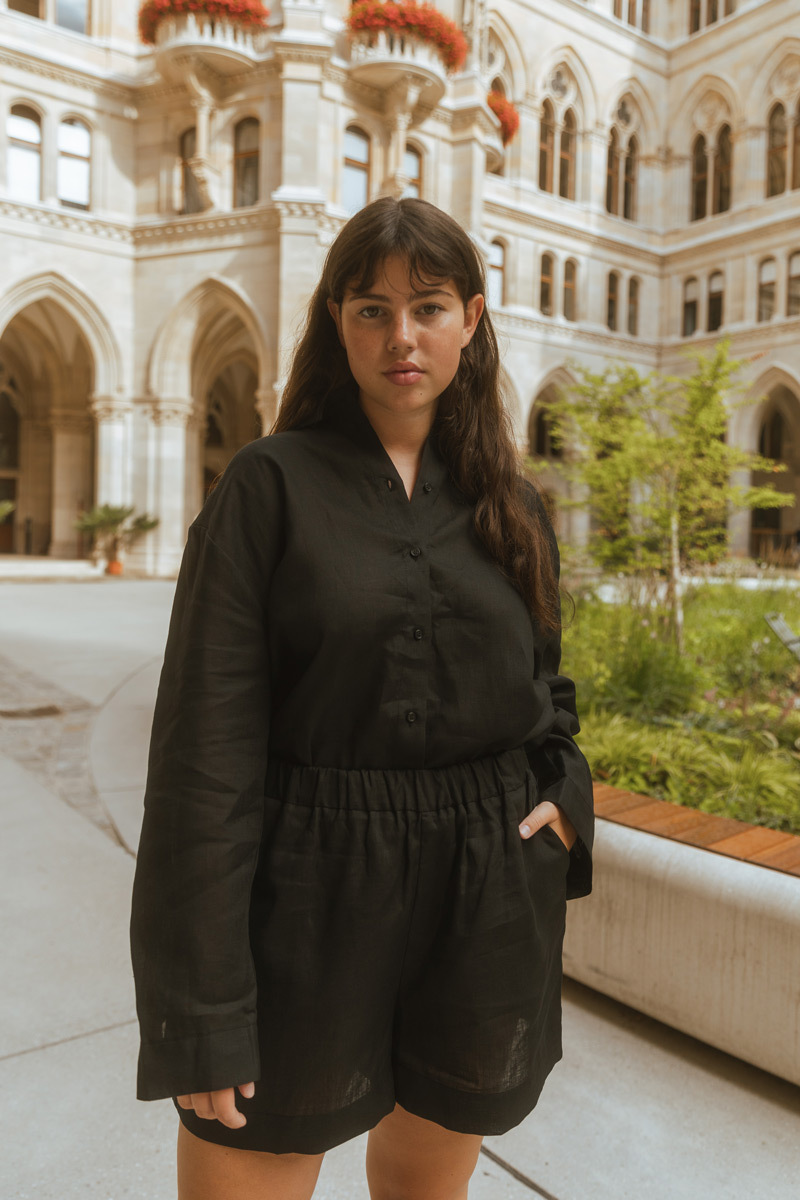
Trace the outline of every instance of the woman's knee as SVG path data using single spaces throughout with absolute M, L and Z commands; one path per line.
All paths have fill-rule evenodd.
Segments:
M 371 1200 L 466 1200 L 468 1183 L 474 1172 L 483 1138 L 478 1135 L 456 1133 L 428 1120 L 418 1117 L 398 1106 L 370 1132 L 367 1145 L 366 1166 Z
M 232 1148 L 205 1141 L 191 1133 L 181 1123 L 178 1133 L 178 1200 L 291 1200 L 311 1200 L 325 1154 L 310 1155 L 295 1153 L 277 1154 Z

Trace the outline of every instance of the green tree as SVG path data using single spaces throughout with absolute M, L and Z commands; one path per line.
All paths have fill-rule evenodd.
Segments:
M 90 535 L 94 543 L 99 542 L 108 564 L 118 561 L 121 548 L 127 548 L 145 533 L 156 527 L 159 523 L 158 518 L 152 518 L 145 514 L 141 514 L 128 523 L 134 511 L 132 507 L 103 504 L 81 514 L 74 524 L 76 529 Z
M 594 519 L 588 548 L 596 564 L 605 570 L 665 582 L 665 606 L 670 633 L 679 650 L 683 641 L 682 573 L 720 559 L 729 549 L 727 518 L 730 508 L 782 507 L 793 503 L 793 497 L 769 487 L 740 487 L 731 480 L 737 470 L 782 471 L 786 467 L 730 445 L 726 439 L 728 405 L 737 388 L 733 380 L 743 363 L 729 358 L 729 343 L 724 339 L 711 354 L 693 353 L 694 369 L 687 377 L 640 375 L 632 366 L 610 365 L 602 374 L 580 369 L 578 384 L 558 395 L 548 406 L 554 434 L 570 450 L 556 467 L 577 484 L 578 498 L 568 503 L 588 506 Z

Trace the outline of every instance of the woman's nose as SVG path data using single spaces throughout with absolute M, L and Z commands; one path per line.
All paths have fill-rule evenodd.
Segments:
M 408 348 L 414 344 L 413 323 L 409 313 L 401 312 L 396 315 L 392 322 L 389 333 L 388 348 L 393 351 L 402 348 Z

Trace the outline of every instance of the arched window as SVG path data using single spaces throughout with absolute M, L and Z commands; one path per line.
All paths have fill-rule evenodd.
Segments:
M 495 240 L 490 243 L 488 257 L 488 294 L 489 304 L 494 308 L 502 306 L 505 302 L 505 278 L 504 274 L 505 256 L 505 248 L 501 242 Z
M 234 207 L 247 207 L 257 204 L 259 199 L 260 123 L 256 118 L 247 117 L 237 123 L 234 132 Z
M 182 201 L 181 212 L 186 215 L 203 211 L 203 203 L 199 185 L 192 166 L 192 161 L 195 157 L 197 144 L 196 127 L 193 126 L 183 132 L 179 140 L 179 150 L 181 162 L 182 186 Z
M 800 252 L 794 252 L 789 259 L 789 266 L 787 296 L 787 316 L 800 316 Z
M 625 161 L 623 205 L 623 218 L 630 220 L 636 220 L 636 214 L 638 164 L 638 144 L 636 138 L 632 136 L 629 141 Z
M 708 171 L 708 162 L 705 137 L 701 134 L 696 137 L 693 147 L 692 156 L 692 188 L 691 219 L 696 220 L 705 218 L 707 210 Z
M 690 33 L 699 32 L 701 25 L 701 6 L 702 0 L 690 0 L 689 19 L 690 29 Z
M 8 141 L 7 160 L 7 190 L 10 199 L 27 202 L 39 202 L 41 198 L 41 121 L 37 111 L 24 105 L 15 105 L 10 110 L 6 128 Z
M 684 286 L 682 336 L 689 337 L 698 329 L 698 286 L 697 279 L 693 277 L 686 280 Z
M 575 195 L 575 164 L 576 142 L 576 117 L 570 108 L 565 115 L 560 140 L 559 173 L 559 195 L 574 201 Z
M 713 205 L 713 213 L 718 214 L 729 210 L 731 201 L 732 157 L 731 127 L 725 123 L 719 131 L 714 158 Z
M 724 280 L 722 272 L 713 272 L 709 280 L 707 327 L 708 332 L 714 332 L 722 326 L 724 318 Z
M 342 189 L 342 203 L 347 212 L 352 215 L 366 205 L 369 197 L 370 173 L 370 139 L 360 128 L 348 127 L 345 132 L 344 141 L 344 163 Z
M 544 100 L 540 116 L 539 169 L 539 188 L 544 191 L 553 192 L 553 168 L 555 133 L 555 125 L 554 110 L 549 100 Z
M 563 457 L 563 451 L 560 441 L 554 435 L 551 422 L 546 412 L 542 410 L 537 414 L 534 429 L 534 453 L 536 457 L 559 459 Z
M 402 194 L 405 197 L 420 197 L 422 184 L 422 157 L 420 152 L 411 145 L 406 145 L 403 162 L 403 172 L 408 180 Z
M 793 130 L 793 146 L 792 189 L 796 189 L 800 188 L 800 101 L 799 99 L 795 116 Z
M 618 307 L 619 277 L 617 272 L 610 272 L 608 277 L 607 292 L 607 325 L 610 330 L 616 331 L 618 326 Z
M 553 271 L 553 256 L 546 252 L 541 259 L 540 286 L 540 309 L 543 315 L 549 316 L 553 315 L 553 290 L 554 286 Z
M 63 206 L 84 209 L 88 209 L 90 205 L 90 178 L 91 134 L 88 126 L 80 119 L 69 117 L 60 123 L 58 135 L 58 171 L 57 184 L 59 201 Z
M 775 104 L 769 115 L 768 136 L 767 171 L 767 196 L 771 197 L 782 193 L 786 187 L 787 132 L 785 111 L 782 104 Z
M 759 438 L 759 454 L 763 457 L 778 461 L 782 461 L 784 454 L 785 431 L 783 418 L 780 412 L 775 408 L 762 425 Z
M 776 263 L 774 258 L 768 258 L 761 262 L 759 268 L 758 295 L 758 305 L 757 318 L 758 322 L 765 322 L 771 320 L 775 313 L 776 287 Z
M 627 331 L 632 336 L 638 336 L 639 324 L 639 302 L 640 284 L 637 278 L 633 277 L 629 279 L 628 290 Z
M 612 129 L 609 139 L 607 155 L 606 202 L 606 210 L 612 214 L 617 214 L 619 210 L 619 177 L 620 155 L 618 136 L 616 130 Z
M 576 321 L 577 302 L 577 264 L 571 259 L 565 263 L 564 272 L 563 301 L 563 315 L 566 320 L 572 322 Z
M 56 23 L 60 26 L 78 33 L 88 33 L 89 0 L 56 0 Z

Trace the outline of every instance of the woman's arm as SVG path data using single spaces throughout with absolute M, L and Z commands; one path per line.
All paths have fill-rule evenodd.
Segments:
M 539 717 L 525 742 L 527 756 L 538 785 L 539 807 L 544 801 L 553 804 L 572 826 L 564 832 L 577 835 L 571 847 L 571 858 L 567 878 L 567 897 L 574 898 L 589 894 L 592 880 L 591 854 L 594 830 L 593 789 L 589 765 L 574 739 L 580 728 L 577 715 L 575 686 L 572 680 L 559 673 L 561 657 L 561 631 L 538 631 L 536 635 L 536 672 L 535 687 L 540 694 Z M 547 524 L 556 578 L 560 577 L 560 559 L 556 537 L 539 496 L 530 488 L 537 514 Z M 553 823 L 549 806 L 538 813 L 536 824 Z
M 250 890 L 259 852 L 270 711 L 265 605 L 270 576 L 279 551 L 281 498 L 275 467 L 255 442 L 235 455 L 189 532 L 177 583 L 151 733 L 144 816 L 133 891 L 131 947 L 142 1039 L 137 1094 L 142 1100 L 212 1091 L 258 1079 L 256 987 L 248 933 Z

